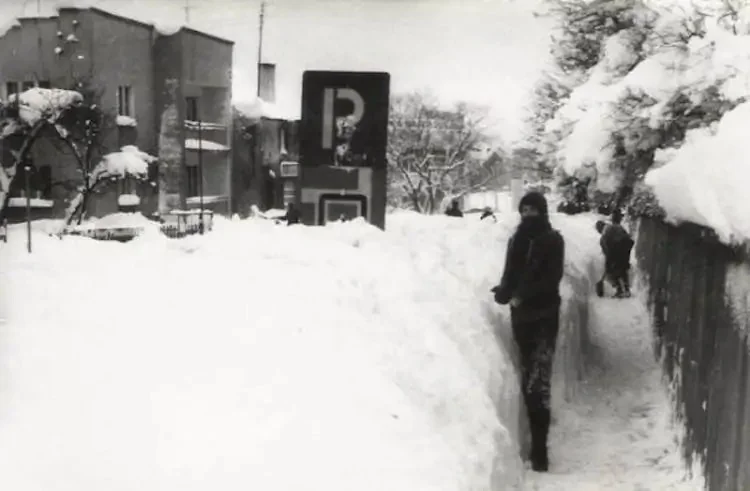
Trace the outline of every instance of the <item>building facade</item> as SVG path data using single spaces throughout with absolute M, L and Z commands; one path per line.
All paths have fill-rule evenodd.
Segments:
M 53 87 L 75 89 L 86 86 L 95 93 L 95 101 L 111 123 L 102 133 L 102 154 L 132 144 L 160 159 L 149 183 L 134 183 L 127 180 L 109 186 L 90 201 L 88 212 L 94 216 L 101 216 L 118 210 L 118 194 L 139 194 L 141 210 L 144 214 L 198 206 L 201 191 L 207 206 L 222 214 L 231 212 L 232 132 L 231 83 L 233 42 L 184 27 L 171 33 L 159 32 L 153 25 L 116 15 L 97 8 L 60 8 L 56 17 L 23 18 L 0 38 L 0 97 L 6 99 L 9 95 L 34 87 Z M 80 166 L 51 134 L 35 142 L 32 152 L 34 173 L 32 194 L 41 202 L 51 203 L 53 217 L 62 215 L 81 180 Z M 15 197 L 24 194 L 22 179 L 15 179 L 12 192 Z
M 275 104 L 275 67 L 271 64 L 262 64 L 260 76 L 260 96 L 254 101 L 247 104 L 238 104 L 236 108 L 236 123 L 234 143 L 234 175 L 233 186 L 235 197 L 235 208 L 242 215 L 247 215 L 254 204 L 263 210 L 283 208 L 289 203 L 295 202 L 299 183 L 299 120 L 283 113 Z

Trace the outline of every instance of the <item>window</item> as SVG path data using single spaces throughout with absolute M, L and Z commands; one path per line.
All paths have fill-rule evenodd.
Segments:
M 51 88 L 51 85 L 49 81 L 39 81 L 38 83 L 38 87 L 47 89 Z
M 279 143 L 280 147 L 279 152 L 281 155 L 288 154 L 288 152 L 286 146 L 286 130 L 285 125 L 280 126 L 279 135 Z
M 119 180 L 119 194 L 122 195 L 137 194 L 136 186 L 134 181 L 135 180 L 129 177 Z
M 42 197 L 47 198 L 51 195 L 52 179 L 51 167 L 48 165 L 39 166 L 37 173 L 37 184 L 36 189 L 41 192 Z
M 7 82 L 6 85 L 6 97 L 10 96 L 10 95 L 18 93 L 18 83 L 16 82 Z
M 199 195 L 199 172 L 198 166 L 187 166 L 187 197 L 194 197 Z
M 285 180 L 283 187 L 283 196 L 284 206 L 290 203 L 294 203 L 296 199 L 295 186 L 295 182 L 292 180 Z
M 186 112 L 185 119 L 191 121 L 199 121 L 198 101 L 198 97 L 186 97 L 185 102 L 186 100 Z
M 133 96 L 132 91 L 130 86 L 119 86 L 117 91 L 118 105 L 118 115 L 134 117 L 133 102 Z
M 24 81 L 22 85 L 22 92 L 28 90 L 35 87 L 33 86 L 35 85 L 33 81 Z

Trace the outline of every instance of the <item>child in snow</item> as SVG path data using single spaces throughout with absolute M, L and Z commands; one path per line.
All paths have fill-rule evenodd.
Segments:
M 559 286 L 563 276 L 564 260 L 564 238 L 550 225 L 546 200 L 543 194 L 529 191 L 522 199 L 519 205 L 521 222 L 508 244 L 503 274 L 500 284 L 492 289 L 496 302 L 502 305 L 509 304 L 511 308 L 511 325 L 514 338 L 519 349 L 521 363 L 522 389 L 530 425 L 532 440 L 530 459 L 534 470 L 543 472 L 549 469 L 547 441 L 551 419 L 550 406 L 550 392 L 552 364 L 559 326 L 560 302 Z
M 446 216 L 457 217 L 463 217 L 463 212 L 460 210 L 459 201 L 458 199 L 453 199 L 450 206 L 445 212 Z
M 485 219 L 490 218 L 497 223 L 497 219 L 495 215 L 490 207 L 485 207 L 480 217 L 480 221 Z
M 620 298 L 631 296 L 629 279 L 630 267 L 630 256 L 634 242 L 628 233 L 621 224 L 622 214 L 618 209 L 612 213 L 612 224 L 608 225 L 603 221 L 597 221 L 596 226 L 597 231 L 601 234 L 600 245 L 605 257 L 605 275 L 616 290 L 615 297 Z M 600 285 L 597 289 L 602 290 Z

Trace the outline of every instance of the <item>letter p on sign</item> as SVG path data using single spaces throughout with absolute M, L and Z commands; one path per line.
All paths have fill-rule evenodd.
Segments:
M 348 100 L 352 102 L 354 109 L 350 116 L 355 124 L 361 121 L 365 113 L 365 102 L 361 95 L 353 89 L 349 88 L 325 88 L 323 98 L 323 110 L 322 137 L 321 148 L 330 150 L 333 146 L 335 123 L 335 100 Z

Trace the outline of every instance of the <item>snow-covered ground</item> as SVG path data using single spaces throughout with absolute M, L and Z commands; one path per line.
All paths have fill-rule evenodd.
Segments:
M 531 490 L 566 490 L 597 491 L 601 490 L 640 491 L 663 490 L 704 491 L 700 469 L 694 469 L 694 477 L 688 477 L 676 445 L 679 432 L 675 430 L 671 405 L 659 365 L 654 357 L 652 329 L 643 297 L 637 295 L 629 300 L 606 299 L 591 299 L 591 349 L 587 356 L 588 374 L 577 397 L 572 401 L 553 400 L 553 426 L 551 432 L 551 472 L 547 474 L 530 474 L 525 488 Z
M 389 216 L 386 233 L 357 221 L 324 227 L 278 226 L 267 220 L 218 221 L 212 234 L 171 241 L 152 231 L 124 245 L 68 236 L 63 241 L 43 233 L 58 230 L 55 224 L 37 223 L 33 255 L 26 254 L 23 227 L 11 226 L 8 244 L 0 245 L 1 312 L 6 318 L 0 333 L 0 489 L 27 491 L 262 489 L 267 490 L 414 490 L 567 489 L 670 489 L 647 484 L 677 481 L 677 458 L 668 454 L 665 468 L 651 463 L 674 437 L 667 424 L 668 406 L 648 345 L 647 319 L 638 304 L 594 300 L 598 368 L 575 399 L 556 398 L 556 422 L 552 442 L 553 474 L 539 478 L 524 471 L 518 448 L 518 391 L 505 310 L 493 303 L 488 289 L 498 280 L 514 216 L 503 214 L 497 223 L 400 213 Z M 598 250 L 590 217 L 555 217 L 553 222 L 567 238 L 567 271 L 575 277 L 586 275 Z M 628 427 L 628 416 L 642 410 L 651 416 Z M 562 287 L 567 299 L 574 290 L 569 276 Z M 636 441 L 642 429 L 650 429 L 649 439 Z

